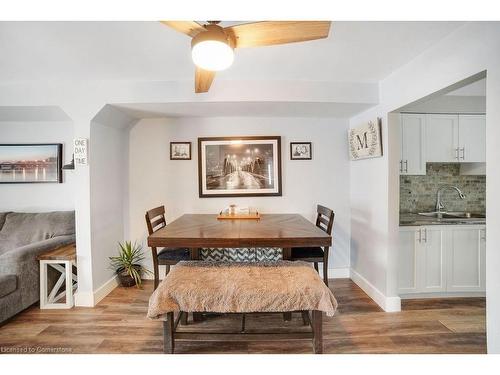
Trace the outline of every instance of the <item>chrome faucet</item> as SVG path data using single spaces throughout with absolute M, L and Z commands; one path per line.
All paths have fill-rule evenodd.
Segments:
M 450 185 L 444 185 L 440 187 L 439 187 L 437 191 L 436 206 L 436 210 L 439 214 L 444 208 L 444 206 L 441 200 L 441 192 L 447 189 L 453 189 L 457 191 L 459 196 L 461 199 L 465 199 L 465 195 L 463 193 L 458 187 Z

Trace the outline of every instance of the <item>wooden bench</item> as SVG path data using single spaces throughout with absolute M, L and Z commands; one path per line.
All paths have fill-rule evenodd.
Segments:
M 77 275 L 73 272 L 73 268 L 76 264 L 76 245 L 73 243 L 40 254 L 37 258 L 40 262 L 40 309 L 46 309 L 63 308 L 67 309 L 73 307 L 73 296 L 77 286 Z M 61 274 L 49 294 L 47 286 L 48 279 L 47 274 L 49 265 Z M 63 284 L 65 284 L 65 290 L 59 293 L 59 291 Z M 59 302 L 64 296 L 65 300 L 63 303 Z
M 337 305 L 333 295 L 309 263 L 281 261 L 263 264 L 255 263 L 238 263 L 182 262 L 175 267 L 160 284 L 151 297 L 149 302 L 148 317 L 152 319 L 163 319 L 164 353 L 174 353 L 176 341 L 213 341 L 312 340 L 314 353 L 323 353 L 322 334 L 322 312 L 333 315 Z M 254 330 L 248 332 L 245 328 L 245 315 L 263 313 L 284 313 L 301 312 L 305 324 L 310 325 L 310 330 L 269 332 Z M 221 313 L 242 314 L 242 328 L 237 332 L 195 330 L 192 326 L 189 330 L 179 329 L 179 323 L 187 312 L 200 313 Z M 175 320 L 174 312 L 180 312 Z

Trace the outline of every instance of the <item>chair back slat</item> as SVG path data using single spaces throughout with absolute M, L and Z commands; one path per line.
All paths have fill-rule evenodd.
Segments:
M 330 209 L 326 207 L 319 205 L 317 205 L 317 215 L 316 226 L 318 227 L 330 235 L 331 235 L 333 227 L 334 219 L 335 214 L 334 214 L 333 210 Z
M 148 229 L 149 235 L 153 234 L 157 230 L 163 228 L 166 224 L 165 215 L 165 210 L 164 206 L 160 206 L 147 211 L 145 217 Z

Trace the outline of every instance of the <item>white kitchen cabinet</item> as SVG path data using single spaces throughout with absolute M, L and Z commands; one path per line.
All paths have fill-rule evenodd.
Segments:
M 486 136 L 486 124 L 484 115 L 429 114 L 426 116 L 426 127 L 425 131 L 426 137 L 425 143 L 426 147 L 426 162 L 459 162 L 470 163 L 485 162 Z
M 458 144 L 459 152 L 459 157 L 461 162 L 486 162 L 486 120 L 484 115 L 459 115 L 459 140 Z
M 433 225 L 431 226 L 409 227 L 400 227 L 399 235 L 398 268 L 398 291 L 400 295 L 413 294 L 472 292 L 485 292 L 485 226 L 441 226 Z
M 398 267 L 398 288 L 400 293 L 413 293 L 418 292 L 417 281 L 417 249 L 419 245 L 420 230 L 410 227 L 401 227 L 399 234 L 399 249 L 398 256 L 399 254 Z
M 427 148 L 426 159 L 427 162 L 459 162 L 459 120 L 458 115 L 432 114 L 428 114 L 426 120 L 426 144 Z
M 425 152 L 426 148 L 425 144 L 426 116 L 422 114 L 401 114 L 401 149 L 400 174 L 409 175 L 426 175 L 426 159 Z
M 422 227 L 421 232 L 420 249 L 417 257 L 420 262 L 418 282 L 419 280 L 419 291 L 423 293 L 434 292 L 441 292 L 446 291 L 446 283 L 445 274 L 446 274 L 444 258 L 445 247 L 443 241 L 443 231 L 437 227 Z
M 448 250 L 447 269 L 447 291 L 485 291 L 485 229 L 467 229 L 455 228 L 450 230 L 450 245 Z

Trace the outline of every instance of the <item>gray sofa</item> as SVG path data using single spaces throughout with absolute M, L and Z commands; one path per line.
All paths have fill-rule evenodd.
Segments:
M 35 258 L 41 253 L 75 241 L 75 226 L 74 211 L 57 211 L 59 212 L 32 213 L 0 212 L 0 323 L 25 309 L 39 300 L 39 263 Z

